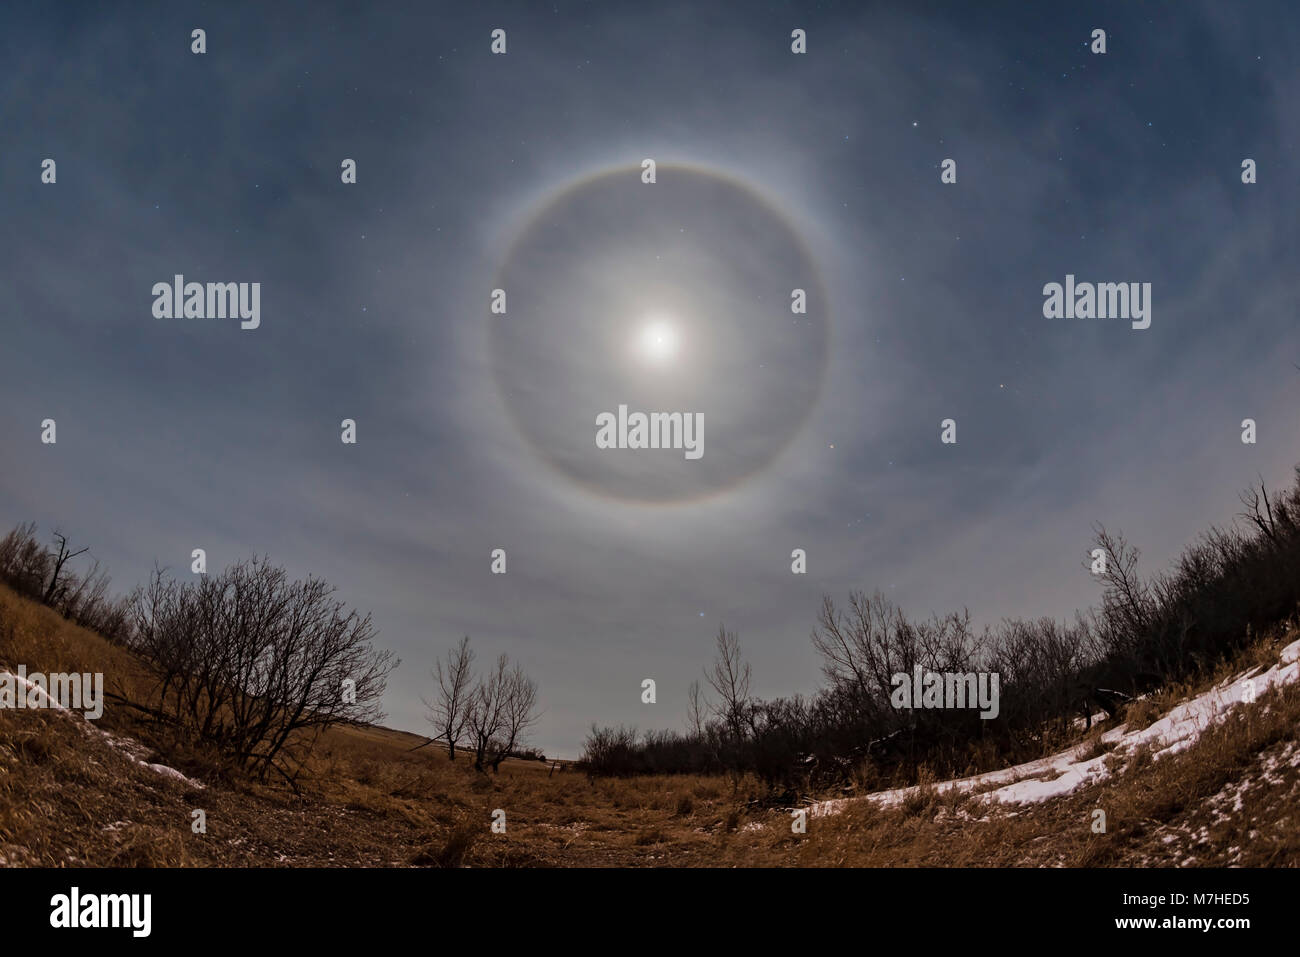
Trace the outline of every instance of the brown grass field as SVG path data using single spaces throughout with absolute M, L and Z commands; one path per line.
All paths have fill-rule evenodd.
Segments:
M 1294 683 L 1238 708 L 1184 752 L 1154 762 L 1138 753 L 1107 781 L 1042 804 L 1006 807 L 969 796 L 941 796 L 925 786 L 899 807 L 884 809 L 864 799 L 837 814 L 809 818 L 805 835 L 791 832 L 791 810 L 762 805 L 756 781 L 723 777 L 665 776 L 592 780 L 576 770 L 511 759 L 496 776 L 475 773 L 464 758 L 452 763 L 435 746 L 412 751 L 422 738 L 379 727 L 336 727 L 319 742 L 297 794 L 287 786 L 252 782 L 209 755 L 134 719 L 132 710 L 109 701 L 97 728 L 139 742 L 144 761 L 168 764 L 204 786 L 166 776 L 132 759 L 77 717 L 39 711 L 0 710 L 0 866 L 390 866 L 559 867 L 912 866 L 1295 866 L 1300 860 L 1300 687 Z M 131 700 L 144 671 L 124 650 L 0 586 L 0 667 L 25 663 L 30 671 L 104 672 L 108 690 Z M 1282 636 L 1257 643 L 1241 666 L 1275 661 Z M 1196 688 L 1186 687 L 1146 705 L 1145 722 Z M 1106 811 L 1107 833 L 1092 833 L 1093 810 Z M 490 823 L 497 808 L 506 813 L 506 833 L 492 833 Z M 193 810 L 206 812 L 207 833 L 192 832 Z

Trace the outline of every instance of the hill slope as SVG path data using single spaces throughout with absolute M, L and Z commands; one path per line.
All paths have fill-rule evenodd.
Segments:
M 246 780 L 111 701 L 97 726 L 68 712 L 0 710 L 0 865 L 391 866 L 422 865 L 525 866 L 828 866 L 1293 865 L 1300 862 L 1300 642 L 1293 636 L 1256 645 L 1249 660 L 1177 701 L 1171 694 L 1132 713 L 1130 725 L 1096 729 L 1062 754 L 991 774 L 812 804 L 804 835 L 791 831 L 792 809 L 767 809 L 753 801 L 750 785 L 718 777 L 662 776 L 597 781 L 532 762 L 510 762 L 498 776 L 480 775 L 433 747 L 412 751 L 419 737 L 382 728 L 335 728 L 320 744 L 299 792 Z M 105 672 L 110 688 L 127 698 L 144 671 L 124 652 L 48 610 L 0 589 L 0 668 Z M 489 829 L 496 810 L 506 812 L 506 834 Z M 194 811 L 203 811 L 207 832 L 196 832 Z

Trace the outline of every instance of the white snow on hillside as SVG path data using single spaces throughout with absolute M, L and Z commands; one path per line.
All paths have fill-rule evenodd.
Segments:
M 149 753 L 147 748 L 135 741 L 98 728 L 81 714 L 67 708 L 45 690 L 28 679 L 7 671 L 0 671 L 0 676 L 10 676 L 15 684 L 24 685 L 27 689 L 27 700 L 36 704 L 40 709 L 62 714 L 78 722 L 83 731 L 98 736 L 114 749 L 122 753 L 133 762 L 159 774 L 176 780 L 191 787 L 202 789 L 205 785 L 187 777 L 181 772 L 166 765 L 148 762 L 143 758 Z
M 1010 804 L 1034 803 L 1068 794 L 1086 784 L 1102 780 L 1109 774 L 1106 767 L 1107 757 L 1150 744 L 1155 760 L 1189 747 L 1206 727 L 1221 718 L 1231 707 L 1244 700 L 1253 700 L 1274 685 L 1296 681 L 1300 674 L 1300 640 L 1284 647 L 1278 664 L 1260 674 L 1257 667 L 1237 676 L 1178 706 L 1145 729 L 1131 731 L 1123 724 L 1101 735 L 1102 742 L 1115 745 L 1111 752 L 1087 760 L 1081 756 L 1093 746 L 1091 740 L 1052 756 L 1002 770 L 935 784 L 939 794 L 956 788 L 959 792 L 982 791 L 979 797 Z M 871 800 L 886 806 L 897 805 L 917 790 L 913 787 L 877 792 L 859 797 L 833 800 L 812 804 L 811 815 L 818 816 L 837 813 L 851 801 Z

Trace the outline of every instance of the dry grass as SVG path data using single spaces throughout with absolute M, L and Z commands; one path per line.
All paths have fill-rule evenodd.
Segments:
M 1135 700 L 1124 709 L 1124 721 L 1130 730 L 1144 730 L 1157 721 L 1166 709 L 1162 708 L 1160 701 L 1153 697 L 1148 696 Z M 1159 697 L 1164 698 L 1164 694 Z
M 850 801 L 841 814 L 808 819 L 807 834 L 794 833 L 789 810 L 760 808 L 756 781 L 672 775 L 594 781 L 570 769 L 554 773 L 538 762 L 507 761 L 498 775 L 475 774 L 465 757 L 453 763 L 436 747 L 412 750 L 422 739 L 386 728 L 335 728 L 323 736 L 303 776 L 300 793 L 248 781 L 208 754 L 110 704 L 100 725 L 148 744 L 151 759 L 177 767 L 208 785 L 195 789 L 136 764 L 67 715 L 0 711 L 0 864 L 63 866 L 767 866 L 1115 866 L 1197 864 L 1295 865 L 1300 862 L 1300 741 L 1300 687 L 1289 686 L 1242 707 L 1181 754 L 1163 757 L 1108 749 L 1095 731 L 1082 741 L 1086 757 L 1106 756 L 1116 776 L 1063 799 L 1021 807 L 1003 807 L 978 794 L 938 789 L 931 769 L 923 769 L 921 784 L 898 807 L 884 808 L 869 800 Z M 144 672 L 127 653 L 0 587 L 0 665 L 27 664 L 31 671 L 103 671 L 109 684 L 129 696 Z M 1280 635 L 1254 645 L 1246 664 L 1264 667 L 1276 659 Z M 207 834 L 193 834 L 191 812 L 200 807 L 207 813 Z M 506 812 L 506 834 L 491 833 L 490 823 L 496 809 Z M 1093 811 L 1106 812 L 1107 832 L 1092 833 Z M 1223 666 L 1199 682 L 1206 687 L 1235 672 Z M 881 784 L 867 767 L 858 790 Z M 1157 708 L 1177 691 L 1150 698 Z

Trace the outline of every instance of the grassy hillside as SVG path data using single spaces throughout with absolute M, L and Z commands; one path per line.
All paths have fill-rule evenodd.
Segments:
M 380 727 L 336 727 L 320 741 L 298 794 L 285 786 L 257 784 L 112 699 L 95 731 L 80 717 L 41 711 L 0 711 L 0 865 L 284 866 L 303 865 L 394 866 L 815 866 L 1292 865 L 1300 863 L 1300 685 L 1292 682 L 1239 707 L 1181 753 L 1154 761 L 1140 753 L 1126 757 L 1107 781 L 1040 804 L 1007 806 L 922 785 L 897 807 L 852 800 L 837 815 L 809 817 L 806 834 L 791 833 L 791 809 L 765 807 L 752 799 L 762 790 L 747 778 L 663 776 L 595 780 L 534 762 L 508 761 L 497 776 L 474 773 L 465 759 L 452 764 L 436 747 L 411 750 L 421 738 Z M 104 672 L 109 691 L 130 701 L 144 674 L 129 653 L 0 586 L 0 666 L 30 670 Z M 1271 665 L 1292 634 L 1255 642 L 1236 668 Z M 1148 722 L 1199 687 L 1186 686 L 1135 708 L 1130 720 Z M 506 833 L 491 832 L 493 811 L 505 811 Z M 207 833 L 193 832 L 194 810 L 205 811 Z M 1106 833 L 1094 833 L 1094 810 L 1106 811 Z M 148 764 L 168 765 L 189 778 L 168 775 Z M 1102 726 L 1087 735 L 1100 753 Z

